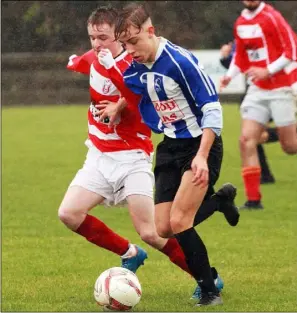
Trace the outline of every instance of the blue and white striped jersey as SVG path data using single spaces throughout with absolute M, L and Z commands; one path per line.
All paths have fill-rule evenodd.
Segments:
M 127 86 L 134 92 L 141 95 L 140 110 L 143 120 L 152 130 L 159 133 L 163 131 L 166 136 L 173 138 L 186 138 L 197 137 L 201 135 L 206 111 L 213 110 L 219 112 L 209 125 L 209 118 L 207 126 L 219 130 L 222 128 L 221 107 L 214 84 L 208 75 L 204 72 L 195 56 L 190 52 L 172 43 L 164 38 L 161 37 L 159 46 L 154 63 L 141 64 L 134 61 L 124 73 L 124 79 Z

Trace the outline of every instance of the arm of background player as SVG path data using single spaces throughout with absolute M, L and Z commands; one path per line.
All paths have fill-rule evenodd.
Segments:
M 271 74 L 275 74 L 281 70 L 290 63 L 297 60 L 297 36 L 287 22 L 279 12 L 276 11 L 272 14 L 268 14 L 268 16 L 271 20 L 275 27 L 275 32 L 272 32 L 277 36 L 278 36 L 283 48 L 283 54 L 276 60 L 272 63 L 268 65 L 268 70 Z
M 225 68 L 228 69 L 230 66 L 232 59 L 233 55 L 231 54 L 226 58 L 221 58 L 220 61 L 221 65 Z
M 235 46 L 235 41 L 232 42 L 232 47 L 231 51 L 228 56 L 222 57 L 221 56 L 220 61 L 221 65 L 227 69 L 229 69 L 230 65 L 232 61 L 233 56 L 234 56 L 236 45 Z
M 69 61 L 67 65 L 67 69 L 87 75 L 91 74 L 90 73 L 90 69 L 91 65 L 96 58 L 96 57 L 93 50 L 90 50 L 81 56 L 73 55 L 69 57 Z
M 229 68 L 226 74 L 226 76 L 233 78 L 240 73 L 244 73 L 249 69 L 250 65 L 249 59 L 243 43 L 241 39 L 238 37 L 236 33 L 235 34 L 235 49 L 233 57 Z

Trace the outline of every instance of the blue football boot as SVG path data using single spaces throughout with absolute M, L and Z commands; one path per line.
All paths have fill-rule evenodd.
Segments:
M 144 264 L 144 260 L 147 258 L 147 254 L 145 250 L 136 245 L 133 245 L 137 251 L 136 255 L 131 257 L 123 258 L 122 256 L 122 265 L 121 267 L 128 269 L 133 272 L 136 273 L 137 269 L 142 265 Z
M 213 266 L 211 269 L 213 277 L 214 277 L 214 281 L 215 285 L 217 288 L 220 294 L 224 286 L 224 283 L 222 279 L 217 272 L 217 271 Z M 198 284 L 197 286 L 191 298 L 191 299 L 196 300 L 200 300 L 201 298 L 201 289 Z

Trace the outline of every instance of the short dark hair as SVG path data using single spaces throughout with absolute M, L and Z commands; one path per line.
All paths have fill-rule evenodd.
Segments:
M 133 2 L 123 7 L 120 11 L 118 15 L 117 21 L 115 25 L 115 38 L 118 39 L 122 33 L 127 33 L 127 30 L 131 25 L 139 29 L 139 33 L 144 22 L 146 22 L 149 17 L 150 19 L 150 13 L 148 8 L 146 4 L 145 3 Z
M 87 25 L 100 25 L 105 23 L 111 26 L 115 25 L 116 21 L 118 17 L 118 10 L 113 7 L 109 5 L 107 6 L 101 6 L 94 10 L 90 15 L 87 21 Z

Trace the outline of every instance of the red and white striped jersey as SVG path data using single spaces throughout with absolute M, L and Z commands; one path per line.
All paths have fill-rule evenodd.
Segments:
M 246 9 L 242 11 L 241 15 L 236 21 L 234 27 L 234 36 L 236 40 L 236 48 L 234 58 L 234 63 L 243 73 L 252 66 L 267 68 L 267 66 L 275 61 L 282 56 L 293 61 L 297 61 L 297 36 L 281 14 L 271 6 L 262 2 L 255 12 L 251 12 Z M 269 79 L 254 81 L 253 83 L 261 88 L 269 90 L 282 87 L 286 87 L 291 85 L 291 79 L 285 68 L 272 75 Z
M 113 102 L 117 102 L 122 95 L 118 88 L 112 82 L 108 72 L 98 61 L 92 49 L 81 56 L 72 55 L 69 59 L 67 69 L 89 75 L 91 104 L 88 111 L 88 136 L 92 143 L 102 152 L 109 152 L 138 149 L 141 149 L 149 155 L 153 150 L 153 145 L 151 141 L 151 130 L 142 122 L 137 103 L 135 106 L 135 96 L 132 100 L 133 104 L 129 103 L 129 98 L 125 97 L 128 104 L 122 112 L 120 119 L 113 128 L 109 128 L 107 123 L 99 122 L 99 117 L 94 115 L 99 111 L 93 106 L 103 100 L 107 100 Z M 115 59 L 117 68 L 123 73 L 131 63 L 132 57 L 125 51 Z M 131 93 L 124 83 L 120 86 L 122 91 L 126 91 L 125 95 Z

